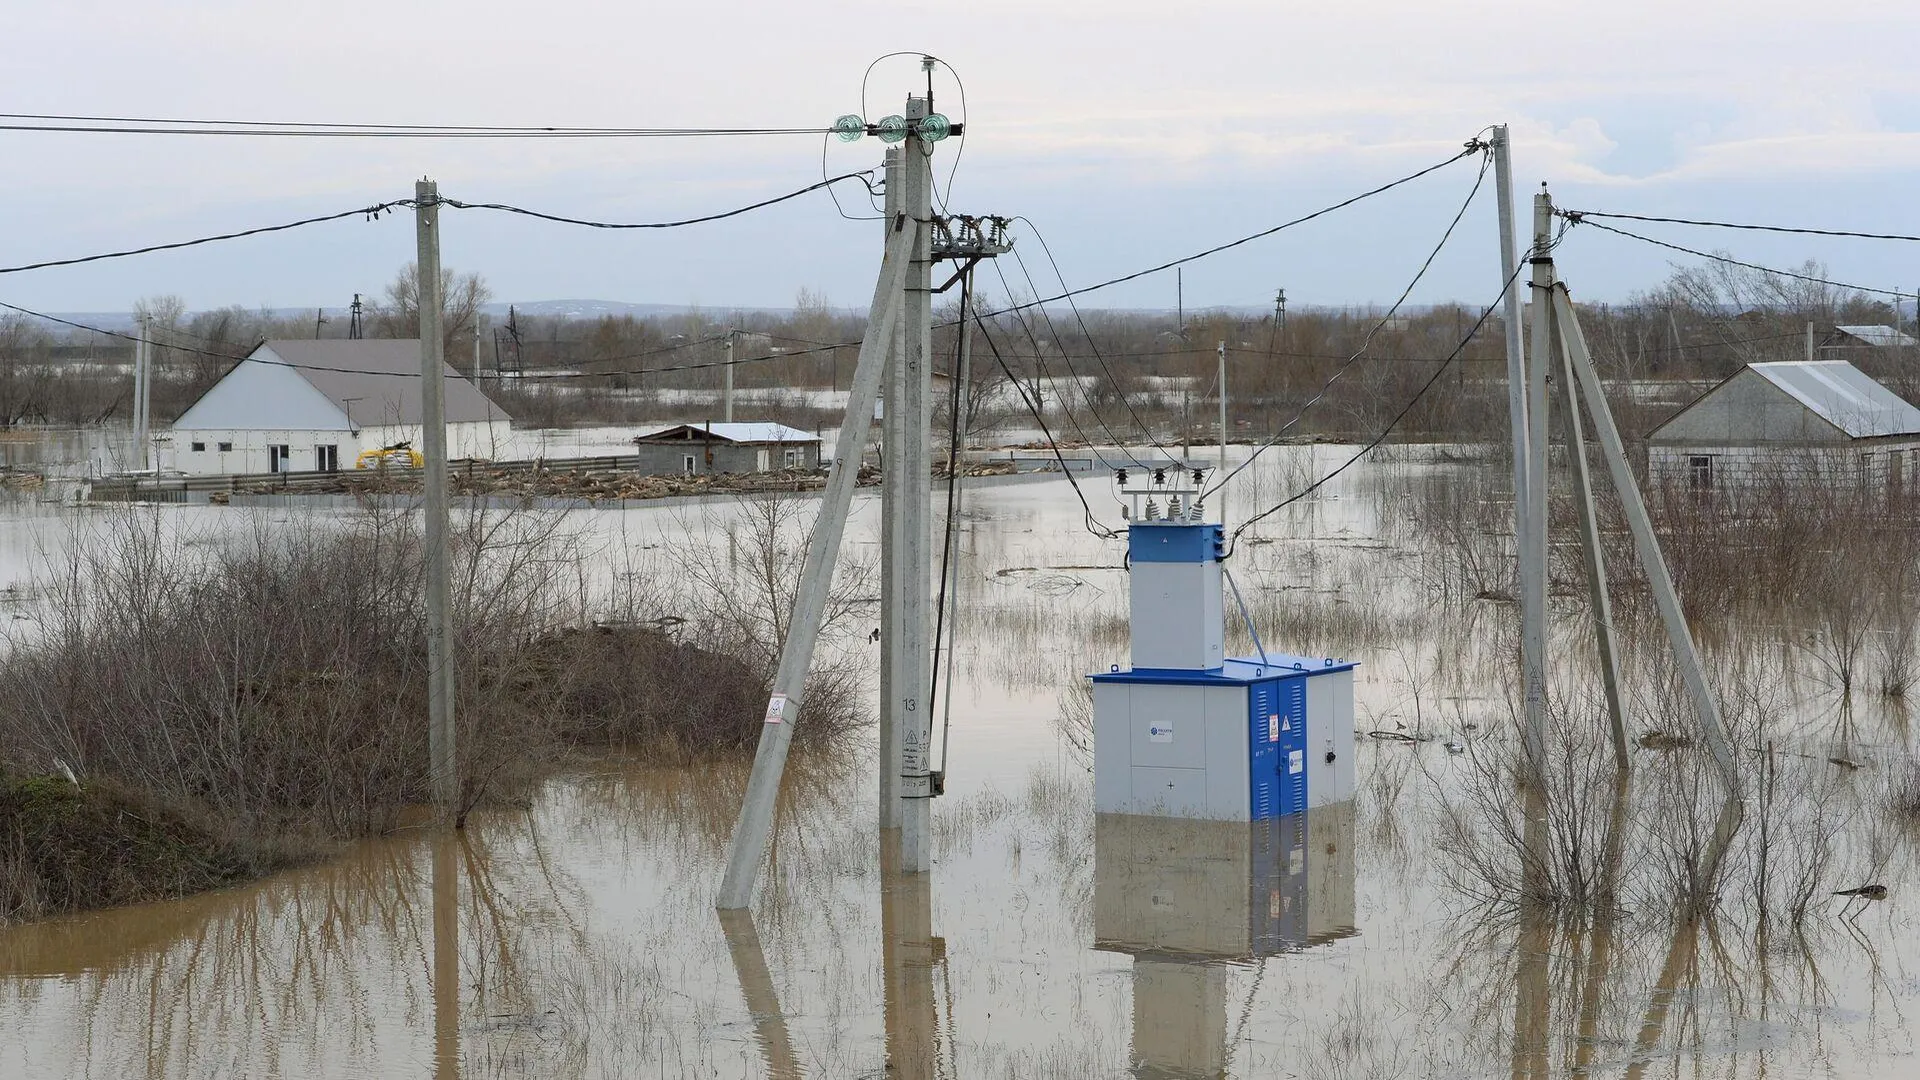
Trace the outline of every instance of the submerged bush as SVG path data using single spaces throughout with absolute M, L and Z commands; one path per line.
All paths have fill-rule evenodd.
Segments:
M 254 851 L 321 844 L 391 829 L 407 806 L 429 802 L 422 545 L 411 516 L 370 513 L 345 520 L 311 517 L 226 537 L 169 537 L 159 517 L 126 510 L 67 555 L 41 604 L 37 628 L 13 640 L 0 680 L 0 763 L 36 776 L 71 767 L 81 783 L 30 781 L 0 806 L 0 868 L 43 867 L 68 834 L 41 811 L 106 813 L 111 799 L 186 809 L 154 828 L 186 844 L 188 817 Z M 712 633 L 671 634 L 644 577 L 613 599 L 589 586 L 589 553 L 551 517 L 491 514 L 468 521 L 453 538 L 460 815 L 482 803 L 522 800 L 541 776 L 577 748 L 615 747 L 678 762 L 751 750 L 759 734 L 771 674 L 762 648 L 721 651 Z M 41 885 L 15 888 L 0 910 L 48 911 L 120 902 L 133 895 L 114 881 L 147 877 L 156 896 L 203 887 L 258 871 L 259 861 L 204 843 L 194 850 L 228 852 L 189 875 L 105 859 L 91 884 L 33 871 Z M 827 741 L 852 722 L 851 697 L 829 676 L 796 731 L 802 745 Z M 622 613 L 617 626 L 593 625 L 610 604 Z

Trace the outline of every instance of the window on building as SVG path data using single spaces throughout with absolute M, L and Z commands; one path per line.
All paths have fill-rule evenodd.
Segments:
M 268 444 L 268 464 L 270 473 L 282 473 L 291 471 L 290 458 L 290 447 L 285 444 Z
M 783 451 L 783 463 L 785 468 L 796 468 L 801 466 L 802 462 L 801 450 L 790 448 Z
M 229 441 L 217 442 L 217 451 L 223 453 L 231 452 L 233 449 L 233 444 Z
M 698 469 L 698 458 L 694 455 L 683 455 L 683 472 L 687 475 L 693 475 L 697 473 Z
M 315 470 L 322 472 L 334 472 L 338 470 L 338 444 L 318 444 L 315 448 Z
M 190 443 L 190 450 L 193 452 L 204 452 L 206 447 L 205 441 L 194 441 Z
M 1691 455 L 1688 459 L 1688 480 L 1690 489 L 1697 491 L 1711 490 L 1714 485 L 1714 458 L 1709 455 Z

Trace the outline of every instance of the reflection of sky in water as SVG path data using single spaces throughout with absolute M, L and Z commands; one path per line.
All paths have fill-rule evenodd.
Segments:
M 889 1054 L 903 1077 L 1566 1075 L 1584 1053 L 1599 1075 L 1619 1075 L 1648 1038 L 1650 1075 L 1700 1068 L 1711 1075 L 1894 1075 L 1913 1054 L 1913 929 L 1899 890 L 1911 877 L 1911 838 L 1877 834 L 1841 845 L 1835 874 L 1862 869 L 1875 848 L 1896 895 L 1848 924 L 1816 905 L 1805 949 L 1780 925 L 1762 948 L 1751 925 L 1723 916 L 1689 937 L 1641 899 L 1607 935 L 1461 910 L 1441 815 L 1474 766 L 1437 745 L 1359 740 L 1357 802 L 1260 830 L 1094 818 L 1088 765 L 1057 734 L 1078 675 L 1124 659 L 1125 584 L 1118 546 L 1086 534 L 1070 489 L 1058 480 L 980 488 L 965 517 L 949 792 L 935 807 L 936 862 L 930 879 L 887 884 L 873 828 L 871 745 L 846 766 L 795 759 L 770 869 L 750 923 L 723 926 L 711 907 L 745 769 L 666 771 L 606 764 L 549 782 L 529 813 L 491 812 L 440 850 L 421 832 L 365 843 L 324 864 L 223 893 L 0 931 L 0 1077 L 448 1075 L 454 1045 L 465 1076 L 662 1076 L 881 1075 Z M 1234 566 L 1269 647 L 1359 659 L 1358 727 L 1497 740 L 1509 724 L 1500 680 L 1514 609 L 1498 602 L 1459 600 L 1427 561 L 1439 544 L 1471 541 L 1427 531 L 1418 501 L 1474 475 L 1472 465 L 1402 462 L 1358 467 L 1242 546 Z M 726 508 L 656 507 L 573 515 L 605 547 L 638 550 L 725 520 Z M 41 553 L 101 513 L 31 509 L 0 516 L 0 585 L 33 577 Z M 1227 507 L 1233 518 L 1345 458 L 1339 447 L 1278 454 Z M 202 544 L 241 542 L 253 525 L 288 512 L 165 508 L 161 520 Z M 1779 677 L 1797 746 L 1812 753 L 1833 737 L 1832 706 L 1810 682 Z M 1854 716 L 1857 754 L 1908 736 L 1863 704 Z M 872 554 L 878 502 L 861 495 L 848 544 Z M 458 1019 L 434 993 L 432 971 L 450 961 L 460 968 Z M 435 956 L 435 924 L 460 926 L 459 954 Z M 1096 514 L 1118 518 L 1101 480 L 1087 481 Z M 1555 635 L 1570 650 L 1584 631 L 1568 617 Z M 1638 833 L 1628 862 L 1659 859 Z

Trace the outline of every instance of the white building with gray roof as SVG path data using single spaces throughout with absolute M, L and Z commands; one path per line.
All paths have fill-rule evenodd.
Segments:
M 420 347 L 418 340 L 329 340 L 268 340 L 242 359 L 156 438 L 155 459 L 161 470 L 194 474 L 237 474 L 350 470 L 361 452 L 409 442 L 415 450 L 423 449 Z M 505 451 L 512 418 L 448 365 L 444 398 L 449 457 L 493 459 Z
M 1844 360 L 1755 362 L 1715 386 L 1648 435 L 1649 477 L 1654 484 L 1701 490 L 1745 487 L 1778 480 L 1829 484 L 1856 483 L 1870 489 L 1895 489 L 1920 479 L 1920 409 Z

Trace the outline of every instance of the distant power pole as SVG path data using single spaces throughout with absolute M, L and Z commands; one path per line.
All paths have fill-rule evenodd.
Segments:
M 350 323 L 348 335 L 350 340 L 361 340 L 364 334 L 363 321 L 363 305 L 361 295 L 355 292 L 350 309 Z
M 315 335 L 315 340 L 321 339 L 322 327 L 326 321 L 324 314 L 324 308 L 316 308 Z
M 729 328 L 725 345 L 725 362 L 723 368 L 723 401 L 722 405 L 723 421 L 730 423 L 734 421 L 734 366 L 737 360 L 737 344 L 739 332 L 736 328 Z
M 148 452 L 149 440 L 148 428 L 150 412 L 149 407 L 151 368 L 150 316 L 142 314 L 139 319 L 139 336 L 135 343 L 133 421 L 135 440 L 135 460 L 137 470 L 144 471 L 149 468 Z
M 1277 290 L 1276 299 L 1276 310 L 1275 315 L 1276 327 L 1284 334 L 1287 326 L 1286 307 L 1286 297 L 1284 288 Z
M 440 250 L 437 183 L 424 179 L 416 183 L 416 223 L 422 393 L 422 426 L 425 481 L 425 557 L 429 699 L 429 754 L 434 799 L 448 819 L 456 817 L 459 792 L 454 720 L 455 681 L 451 642 L 451 588 L 448 548 L 447 446 L 444 401 L 444 348 L 440 286 Z

